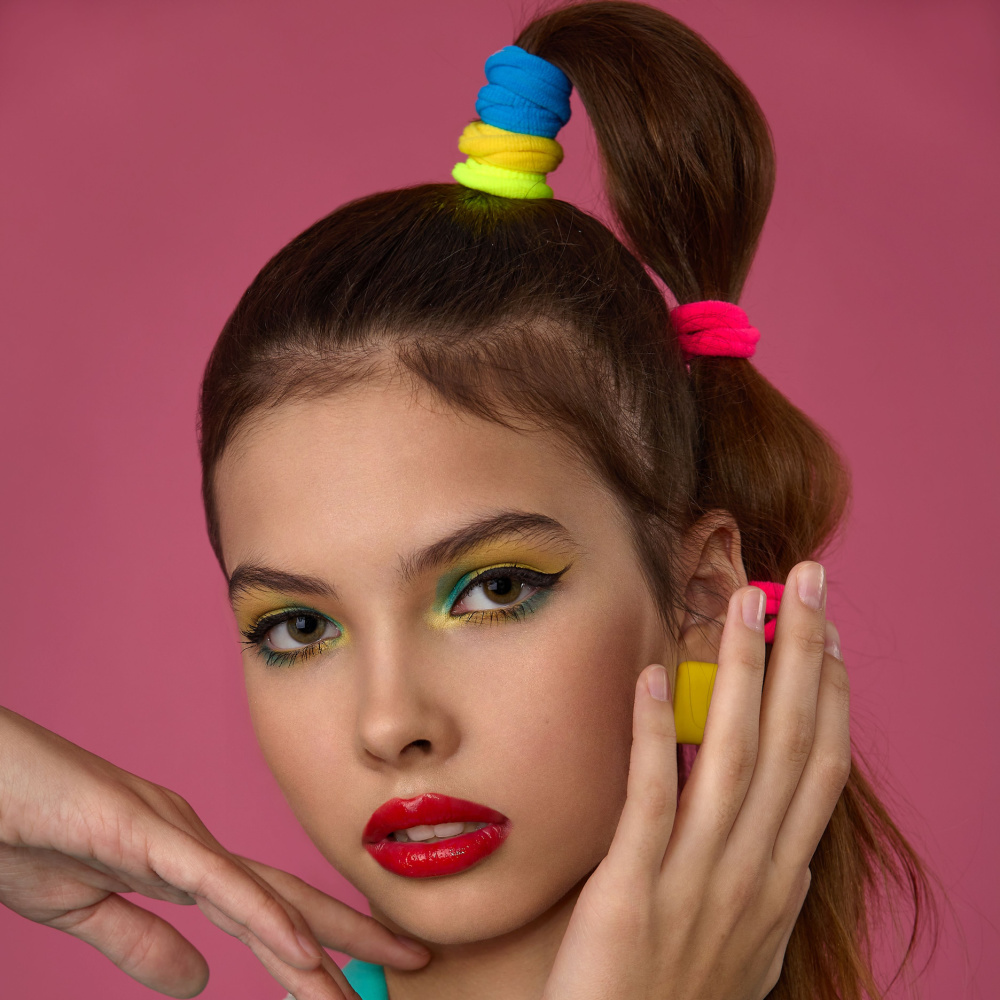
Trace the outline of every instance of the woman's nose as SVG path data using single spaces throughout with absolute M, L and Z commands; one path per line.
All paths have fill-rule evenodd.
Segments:
M 445 664 L 433 662 L 428 655 L 412 648 L 405 649 L 399 644 L 380 644 L 379 648 L 367 650 L 358 666 L 361 679 L 358 699 L 357 736 L 359 747 L 367 763 L 407 767 L 426 762 L 431 758 L 445 759 L 453 754 L 458 747 L 460 723 L 456 716 L 456 705 L 449 696 L 449 686 L 454 692 Z

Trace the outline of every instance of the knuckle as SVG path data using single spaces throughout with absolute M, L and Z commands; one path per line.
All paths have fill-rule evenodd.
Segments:
M 732 737 L 720 749 L 720 771 L 724 782 L 730 785 L 741 785 L 745 780 L 747 776 L 755 767 L 758 749 L 756 736 L 741 735 Z
M 343 921 L 338 928 L 338 945 L 349 954 L 360 947 L 380 938 L 385 929 L 376 919 L 364 914 L 357 914 L 358 919 L 352 918 Z
M 130 941 L 125 944 L 116 964 L 125 972 L 141 968 L 147 959 L 156 948 L 157 942 L 151 926 L 147 926 Z
M 178 793 L 171 789 L 165 787 L 160 789 L 168 803 L 181 814 L 186 817 L 194 814 L 194 811 L 186 799 Z
M 671 712 L 669 717 L 664 713 L 655 713 L 656 717 L 647 725 L 646 738 L 651 739 L 658 749 L 658 753 L 664 752 L 664 748 L 668 749 L 676 743 L 676 734 L 671 710 L 672 706 L 668 704 L 666 709 Z
M 255 940 L 255 936 L 247 926 L 237 923 L 229 933 L 244 945 L 248 947 L 252 947 Z
M 784 759 L 797 766 L 803 765 L 808 758 L 812 748 L 815 734 L 815 721 L 811 713 L 804 711 L 789 712 L 787 717 L 782 720 L 779 740 Z
M 167 787 L 152 783 L 146 783 L 145 787 L 136 791 L 137 798 L 143 805 L 146 811 L 151 810 L 161 818 L 166 820 L 174 825 L 186 825 L 195 815 L 194 811 L 188 802 L 178 793 Z
M 797 651 L 806 657 L 813 659 L 821 660 L 825 650 L 826 641 L 825 626 L 811 624 L 794 628 L 791 632 L 791 637 Z
M 731 828 L 736 818 L 737 810 L 731 803 L 723 800 L 713 803 L 708 812 L 706 821 L 712 834 L 725 836 Z
M 834 665 L 829 671 L 827 681 L 838 701 L 845 707 L 850 703 L 850 683 L 847 671 L 843 664 L 835 660 Z
M 839 748 L 831 751 L 824 751 L 817 762 L 817 769 L 820 779 L 827 788 L 839 795 L 845 787 L 849 779 L 852 768 L 852 763 L 849 748 Z
M 793 924 L 800 913 L 811 883 L 811 870 L 807 867 L 801 874 L 787 883 L 787 887 L 776 909 L 774 922 L 774 926 L 779 930 L 783 931 Z
M 242 913 L 234 913 L 233 918 L 239 926 L 236 935 L 246 943 L 260 938 L 268 926 L 285 915 L 285 911 L 268 894 L 262 893 L 247 903 Z
M 745 650 L 741 650 L 736 658 L 736 664 L 739 670 L 749 675 L 754 679 L 763 678 L 765 667 L 765 661 L 763 655 L 757 656 Z
M 194 893 L 210 898 L 217 894 L 219 888 L 233 877 L 235 867 L 229 860 L 213 851 L 208 850 L 202 853 L 198 860 L 198 870 L 195 878 Z
M 676 801 L 669 788 L 661 781 L 650 780 L 642 783 L 638 789 L 639 799 L 642 805 L 643 812 L 655 821 L 661 820 L 670 816 L 676 808 Z

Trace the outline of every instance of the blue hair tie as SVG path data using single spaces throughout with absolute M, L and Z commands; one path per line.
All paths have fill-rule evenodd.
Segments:
M 508 45 L 486 59 L 485 70 L 488 83 L 480 89 L 476 103 L 476 110 L 482 122 L 512 132 L 554 138 L 570 118 L 570 96 L 572 85 L 567 76 L 555 65 L 515 45 Z

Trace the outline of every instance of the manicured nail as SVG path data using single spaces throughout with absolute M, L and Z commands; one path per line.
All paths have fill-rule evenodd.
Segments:
M 751 630 L 759 632 L 763 631 L 763 625 L 766 603 L 766 594 L 760 589 L 755 587 L 746 592 L 742 599 L 741 611 L 744 622 Z
M 841 654 L 839 633 L 836 627 L 828 620 L 825 627 L 826 633 L 825 651 L 829 653 L 839 660 L 843 659 Z
M 797 591 L 801 602 L 814 610 L 818 610 L 822 607 L 825 594 L 825 573 L 824 568 L 821 564 L 814 562 L 808 562 L 801 565 L 797 572 Z
M 428 955 L 429 951 L 426 947 L 415 941 L 404 936 L 396 935 L 396 940 L 406 948 L 422 956 Z
M 663 701 L 667 701 L 669 696 L 667 674 L 664 666 L 655 666 L 647 676 L 647 685 L 650 695 L 656 700 Z
M 296 937 L 303 951 L 309 959 L 318 960 L 322 959 L 322 954 L 317 945 L 303 934 L 296 932 Z

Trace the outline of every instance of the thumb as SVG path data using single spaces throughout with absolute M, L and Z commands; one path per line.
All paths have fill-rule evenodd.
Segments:
M 130 902 L 119 895 L 112 893 L 96 904 L 68 912 L 48 922 L 52 926 L 79 938 L 99 950 L 128 975 L 149 988 L 172 997 L 193 998 L 205 988 L 209 975 L 208 965 L 201 953 L 171 925 L 158 916 Z

